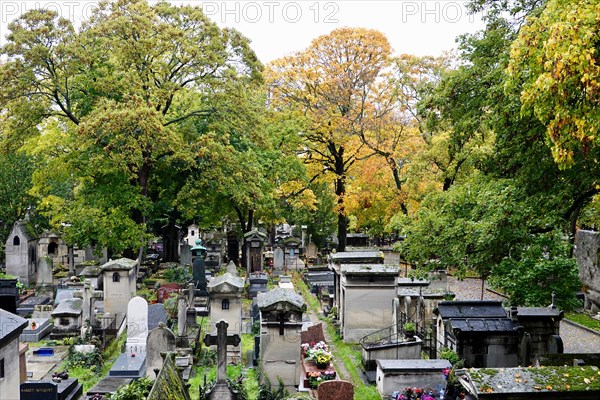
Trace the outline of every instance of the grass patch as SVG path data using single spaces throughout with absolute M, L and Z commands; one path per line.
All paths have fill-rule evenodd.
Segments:
M 120 354 L 127 337 L 126 331 L 124 331 L 118 339 L 111 342 L 102 353 L 104 361 L 102 366 L 95 366 L 91 368 L 73 368 L 69 370 L 69 376 L 72 378 L 77 378 L 83 386 L 83 392 L 85 393 L 95 385 L 99 380 L 108 375 L 110 369 Z M 65 359 L 61 365 L 60 371 L 65 369 L 66 360 Z
M 565 314 L 565 318 L 569 320 L 584 326 L 593 330 L 600 331 L 600 321 L 595 319 L 584 313 L 576 313 L 573 312 Z

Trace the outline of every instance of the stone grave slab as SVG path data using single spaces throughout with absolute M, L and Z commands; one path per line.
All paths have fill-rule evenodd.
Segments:
M 558 367 L 548 366 L 541 368 L 500 368 L 472 369 L 458 370 L 456 374 L 459 382 L 472 398 L 482 399 L 541 400 L 551 399 L 568 400 L 595 400 L 600 398 L 600 381 L 597 367 L 587 366 L 582 367 L 562 366 Z
M 319 384 L 318 389 L 318 400 L 354 400 L 354 387 L 352 383 L 347 381 L 337 380 L 332 380 L 330 381 L 325 381 Z
M 81 397 L 83 390 L 83 385 L 79 383 L 77 379 L 69 378 L 58 382 L 49 381 L 27 382 L 22 383 L 20 387 L 20 396 L 21 400 L 75 400 Z
M 25 342 L 35 342 L 39 341 L 47 335 L 52 331 L 53 326 L 50 322 L 50 318 L 29 318 L 28 321 L 28 326 L 24 329 L 19 338 L 20 341 Z
M 109 373 L 109 376 L 116 377 L 125 377 L 138 378 L 146 375 L 146 354 L 139 354 L 131 352 L 126 352 L 119 355 L 119 356 L 113 365 Z
M 104 395 L 116 392 L 120 387 L 127 385 L 133 381 L 132 377 L 107 376 L 102 379 L 93 387 L 87 392 L 87 397 L 90 398 L 96 394 L 100 395 Z
M 17 309 L 17 315 L 24 316 L 32 314 L 35 306 L 42 305 L 46 305 L 51 303 L 50 297 L 46 296 L 33 296 L 20 303 Z
M 128 336 L 126 344 L 126 351 L 133 353 L 146 353 L 146 342 L 148 334 L 148 303 L 144 298 L 137 296 L 129 300 L 127 312 L 127 332 Z

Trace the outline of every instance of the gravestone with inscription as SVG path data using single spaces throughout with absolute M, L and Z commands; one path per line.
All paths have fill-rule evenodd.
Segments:
M 127 315 L 127 322 L 128 336 L 126 344 L 126 352 L 142 353 L 142 354 L 146 352 L 146 342 L 148 334 L 148 303 L 144 298 L 137 296 L 129 300 Z
M 284 267 L 284 260 L 285 254 L 284 250 L 280 247 L 276 247 L 273 252 L 273 269 L 276 270 L 282 270 Z
M 180 264 L 183 265 L 192 265 L 192 256 L 191 247 L 189 244 L 185 243 L 180 246 Z
M 66 400 L 77 399 L 81 397 L 83 390 L 83 385 L 79 383 L 77 379 L 72 378 L 61 380 L 61 382 L 43 381 L 37 381 L 25 382 L 20 385 L 20 400 Z

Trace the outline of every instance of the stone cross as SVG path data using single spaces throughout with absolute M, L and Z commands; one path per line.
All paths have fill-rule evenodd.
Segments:
M 218 365 L 217 372 L 217 382 L 226 381 L 227 350 L 227 346 L 239 346 L 241 340 L 238 334 L 231 335 L 227 335 L 227 327 L 230 325 L 222 319 L 216 324 L 217 330 L 217 336 L 208 334 L 204 336 L 204 344 L 207 346 L 217 345 L 217 361 Z

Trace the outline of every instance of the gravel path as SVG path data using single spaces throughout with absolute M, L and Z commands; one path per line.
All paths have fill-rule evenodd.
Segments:
M 560 326 L 560 335 L 563 341 L 564 349 L 564 353 L 596 353 L 600 352 L 600 335 L 592 333 L 587 330 L 563 321 Z M 481 280 L 468 278 L 462 281 L 450 276 L 449 275 L 448 280 L 449 289 L 456 294 L 456 300 L 481 300 Z M 484 293 L 484 300 L 504 300 L 504 297 L 494 292 L 487 290 L 487 284 Z

